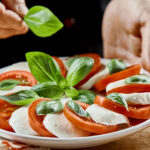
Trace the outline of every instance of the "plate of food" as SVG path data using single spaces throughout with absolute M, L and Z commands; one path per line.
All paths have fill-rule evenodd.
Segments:
M 0 136 L 6 139 L 32 145 L 44 146 L 48 146 L 52 148 L 61 148 L 65 149 L 70 148 L 79 148 L 95 146 L 107 143 L 124 137 L 139 131 L 149 126 L 150 126 L 150 78 L 148 72 L 142 69 L 140 64 L 131 65 L 127 64 L 122 60 L 116 59 L 109 60 L 103 59 L 97 54 L 91 53 L 77 55 L 70 57 L 60 58 L 46 54 L 42 52 L 28 52 L 26 55 L 26 62 L 20 62 L 1 69 L 0 73 Z

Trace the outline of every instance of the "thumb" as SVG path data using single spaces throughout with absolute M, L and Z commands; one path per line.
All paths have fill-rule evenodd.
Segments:
M 4 0 L 2 1 L 6 8 L 11 10 L 14 11 L 23 18 L 27 13 L 28 11 L 28 9 L 25 3 L 25 0 Z

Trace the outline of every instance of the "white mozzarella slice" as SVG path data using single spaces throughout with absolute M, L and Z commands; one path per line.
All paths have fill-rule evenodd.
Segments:
M 105 69 L 99 71 L 98 73 L 93 76 L 85 83 L 78 88 L 82 89 L 87 90 L 92 88 L 95 83 L 101 79 L 102 79 L 108 75 L 109 75 L 109 71 L 107 67 L 103 68 Z
M 27 62 L 21 62 L 13 64 L 11 66 L 7 67 L 5 71 L 4 72 L 15 70 L 23 70 L 31 72 L 30 71 L 30 70 Z
M 150 93 L 148 92 L 144 93 L 139 93 L 125 94 L 119 94 L 120 96 L 124 98 L 125 101 L 126 99 L 126 101 L 130 106 L 130 104 L 139 105 L 146 105 L 150 104 Z
M 113 89 L 124 86 L 126 85 L 125 80 L 126 79 L 121 79 L 123 80 L 119 80 L 111 83 L 107 85 L 106 89 L 106 93 L 107 92 Z
M 6 90 L 0 90 L 0 95 L 7 95 L 8 94 L 17 92 L 23 90 L 30 90 L 32 88 L 29 86 L 15 86 L 13 89 L 5 91 Z
M 9 119 L 9 123 L 10 125 L 16 133 L 30 135 L 37 135 L 39 134 L 35 132 L 31 127 L 28 120 L 28 107 L 22 107 L 13 112 L 11 118 Z
M 100 80 L 101 79 L 102 79 L 108 75 L 109 75 L 109 69 L 105 66 L 107 65 L 109 61 L 103 60 L 102 58 L 101 65 L 101 70 L 90 78 L 88 81 L 79 87 L 81 89 L 87 90 L 92 88 L 94 84 Z
M 65 97 L 60 100 L 63 105 L 63 107 L 64 107 L 66 103 L 70 100 L 73 100 L 70 98 Z
M 125 124 L 129 124 L 129 122 L 126 116 L 123 115 L 109 110 L 105 108 L 101 107 L 96 104 L 93 104 L 89 106 L 86 110 L 89 114 L 91 118 L 94 122 L 99 123 L 106 125 L 110 125 Z
M 77 137 L 81 137 L 88 136 L 89 134 L 89 132 L 83 130 L 76 127 L 70 122 L 67 119 L 64 115 L 63 111 L 62 113 L 48 114 L 44 119 L 43 123 L 46 129 L 56 136 L 62 138 Z

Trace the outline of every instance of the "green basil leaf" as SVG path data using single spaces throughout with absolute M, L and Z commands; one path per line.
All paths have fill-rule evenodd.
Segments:
M 64 91 L 64 90 L 57 86 L 55 83 L 51 82 L 44 82 L 40 84 L 38 84 L 32 87 L 32 90 L 36 92 L 40 97 L 43 97 L 55 99 L 61 97 L 63 95 Z
M 80 82 L 91 70 L 94 64 L 94 60 L 92 58 L 86 57 L 82 57 L 77 59 L 71 64 L 73 65 L 71 65 L 66 78 L 68 82 L 69 87 L 70 86 L 74 86 Z
M 75 57 L 72 57 L 68 59 L 67 59 L 66 63 L 69 68 L 73 62 L 77 59 L 81 57 L 77 56 L 73 56 Z
M 135 75 L 130 77 L 129 77 L 125 79 L 125 83 L 128 84 L 150 84 L 150 77 L 149 77 L 145 75 Z
M 68 97 L 72 97 L 70 98 L 77 96 L 78 95 L 78 91 L 73 87 L 69 87 L 65 89 L 65 95 Z
M 68 88 L 68 83 L 66 79 L 66 77 L 65 79 L 62 75 L 58 75 L 57 78 L 57 85 L 62 89 L 66 88 L 67 86 Z
M 67 106 L 74 112 L 78 115 L 82 117 L 89 117 L 89 113 L 83 109 L 80 105 L 72 100 L 70 100 L 67 102 Z
M 109 69 L 109 73 L 112 74 L 118 72 L 119 72 L 126 69 L 127 66 L 126 65 L 123 60 L 113 59 L 112 60 L 111 59 L 107 65 L 108 69 Z
M 75 100 L 85 103 L 90 104 L 90 105 L 94 103 L 95 98 L 96 94 L 93 92 L 89 90 L 81 90 L 77 91 L 79 92 L 78 96 L 71 98 L 74 100 Z
M 39 97 L 34 91 L 30 90 L 24 90 L 17 92 L 13 94 L 6 96 L 0 96 L 0 99 L 4 100 L 12 104 L 17 105 L 26 105 L 31 103 L 35 100 L 39 98 Z
M 128 105 L 125 99 L 118 93 L 112 93 L 108 95 L 107 95 L 106 99 L 107 98 L 122 105 L 128 110 Z
M 57 74 L 59 77 L 60 73 L 60 69 L 57 63 L 50 55 L 40 52 L 30 52 L 26 53 L 26 58 L 28 62 L 29 67 L 32 73 L 36 79 L 36 80 L 40 82 L 40 83 L 49 81 L 53 81 L 57 82 Z
M 27 82 L 17 81 L 19 80 L 7 79 L 9 80 L 4 80 L 0 82 L 0 90 L 9 90 L 13 88 L 17 85 L 22 83 L 26 83 Z
M 35 6 L 31 8 L 30 8 L 27 14 L 25 15 L 24 20 L 32 32 L 36 35 L 40 37 L 48 37 L 52 35 L 58 31 L 63 27 L 63 25 L 60 21 L 52 12 L 52 11 L 45 7 L 41 6 Z
M 44 101 L 39 103 L 36 108 L 36 113 L 39 115 L 44 115 L 52 113 L 61 112 L 63 109 L 63 103 L 62 105 L 61 101 L 57 100 L 53 100 L 49 101 Z

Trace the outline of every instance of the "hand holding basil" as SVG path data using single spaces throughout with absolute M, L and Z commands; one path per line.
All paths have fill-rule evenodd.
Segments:
M 24 20 L 32 32 L 36 35 L 40 37 L 48 37 L 52 35 L 58 31 L 63 27 L 63 25 L 60 21 L 52 12 L 52 11 L 45 7 L 41 6 L 35 6 L 31 8 L 30 8 L 28 12 L 24 18 Z

